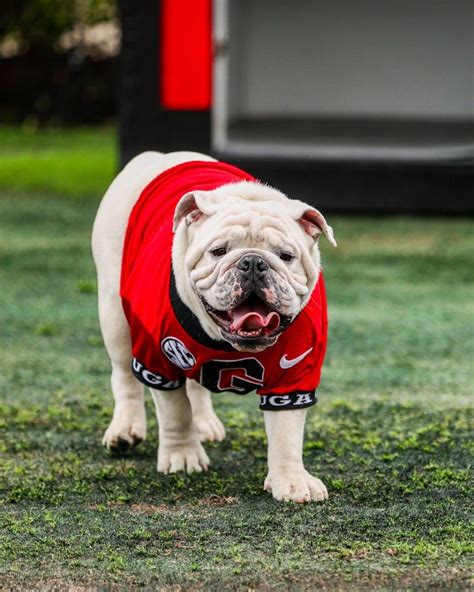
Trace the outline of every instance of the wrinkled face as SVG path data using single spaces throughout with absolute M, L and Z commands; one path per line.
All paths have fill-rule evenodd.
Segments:
M 187 248 L 184 257 L 184 272 L 188 279 L 190 288 L 198 298 L 209 318 L 218 329 L 221 337 L 241 351 L 260 351 L 274 344 L 281 333 L 298 314 L 307 301 L 319 275 L 320 261 L 317 236 L 322 230 L 311 221 L 302 221 L 295 210 L 295 203 L 275 191 L 278 198 L 258 200 L 259 187 L 248 183 L 246 189 L 253 185 L 255 198 L 242 197 L 238 191 L 233 193 L 229 184 L 229 194 L 221 200 L 211 199 L 212 207 L 205 203 L 205 197 L 212 198 L 214 192 L 200 192 L 199 199 L 194 195 L 190 211 L 185 211 L 187 238 Z

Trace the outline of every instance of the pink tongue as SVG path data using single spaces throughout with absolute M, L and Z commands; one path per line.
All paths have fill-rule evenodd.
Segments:
M 265 328 L 271 331 L 276 330 L 280 325 L 280 318 L 277 312 L 272 311 L 268 314 L 262 302 L 262 305 L 253 306 L 251 311 L 250 307 L 244 303 L 230 312 L 233 320 L 230 329 L 234 331 L 241 329 L 245 331 L 250 331 Z

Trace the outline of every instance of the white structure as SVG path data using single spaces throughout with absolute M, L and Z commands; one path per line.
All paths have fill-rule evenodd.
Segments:
M 214 150 L 223 155 L 282 159 L 413 162 L 440 163 L 465 163 L 474 157 L 473 34 L 474 12 L 471 0 L 214 0 L 214 27 L 215 47 L 212 140 Z

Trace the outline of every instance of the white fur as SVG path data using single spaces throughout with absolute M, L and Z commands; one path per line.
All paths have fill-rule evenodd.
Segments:
M 206 155 L 188 152 L 168 153 L 146 152 L 133 159 L 114 180 L 101 202 L 94 225 L 92 236 L 92 248 L 98 279 L 99 318 L 104 341 L 112 366 L 111 383 L 115 404 L 113 417 L 102 442 L 111 450 L 126 444 L 134 446 L 146 437 L 146 423 L 143 387 L 131 374 L 131 348 L 129 328 L 123 310 L 119 294 L 122 248 L 129 214 L 144 187 L 157 175 L 175 165 L 192 160 L 214 160 Z M 169 392 L 151 389 L 158 417 L 159 429 L 158 471 L 166 473 L 184 470 L 188 472 L 208 469 L 209 461 L 200 440 L 222 440 L 225 435 L 224 427 L 214 412 L 209 392 L 193 381 L 188 381 L 185 387 Z M 264 486 L 279 500 L 306 501 L 327 499 L 327 491 L 321 481 L 312 477 L 305 471 L 302 460 L 302 451 L 305 415 L 305 410 L 264 412 L 268 444 L 268 460 L 269 472 Z M 178 291 L 185 302 L 199 317 L 208 333 L 217 338 L 216 330 L 211 321 L 205 323 L 199 299 L 193 297 L 179 271 L 187 254 L 180 251 L 186 229 L 183 223 L 178 227 L 173 252 L 173 264 L 177 272 L 176 278 Z M 236 191 L 242 200 L 255 201 L 256 207 L 261 208 L 263 202 L 276 202 L 285 208 L 289 200 L 282 193 L 268 186 L 247 182 L 232 185 L 233 197 Z M 224 186 L 213 192 L 212 198 L 207 197 L 205 206 L 209 216 L 229 195 L 229 188 Z M 294 201 L 292 205 L 295 222 L 308 209 L 317 212 L 301 202 Z M 333 231 L 328 227 L 322 230 L 331 241 Z

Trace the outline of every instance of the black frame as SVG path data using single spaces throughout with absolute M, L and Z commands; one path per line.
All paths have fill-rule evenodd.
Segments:
M 472 161 L 453 164 L 415 164 L 354 162 L 326 163 L 279 160 L 232 159 L 228 160 L 288 194 L 327 211 L 386 213 L 474 214 L 474 170 Z M 120 163 L 122 167 L 132 158 L 141 152 L 148 150 L 167 152 L 178 150 L 193 150 L 206 153 L 211 153 L 211 119 L 209 111 L 172 111 L 161 108 L 159 97 L 159 77 L 160 73 L 159 42 L 160 1 L 134 2 L 118 0 L 122 28 L 122 50 L 120 64 L 119 107 L 120 117 Z
M 118 0 L 118 4 L 122 29 L 122 47 L 120 59 L 119 102 L 119 120 L 120 162 L 121 168 L 136 155 L 147 150 L 155 150 L 165 152 L 177 150 L 195 150 L 208 153 L 210 149 L 210 111 L 173 111 L 162 109 L 159 98 L 160 63 L 159 56 L 159 34 L 160 0 L 151 0 L 136 2 Z

